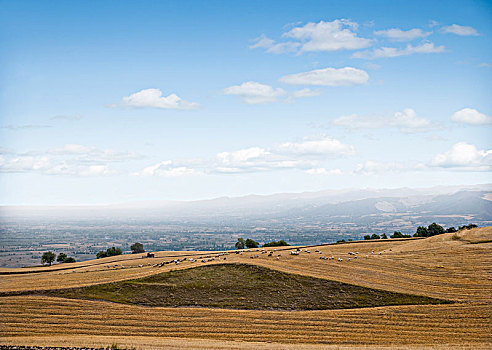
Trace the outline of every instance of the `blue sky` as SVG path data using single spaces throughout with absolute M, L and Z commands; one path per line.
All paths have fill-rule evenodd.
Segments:
M 189 2 L 139 1 L 0 1 L 0 198 L 0 204 L 99 204 L 158 199 L 195 199 L 238 195 L 309 191 L 334 188 L 395 187 L 420 187 L 491 182 L 492 70 L 492 3 L 485 1 L 309 1 Z

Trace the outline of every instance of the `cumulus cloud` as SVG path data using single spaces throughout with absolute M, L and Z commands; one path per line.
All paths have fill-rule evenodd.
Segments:
M 32 155 L 18 155 L 9 159 L 1 158 L 0 161 L 0 172 L 7 173 L 39 173 L 47 175 L 56 175 L 79 176 L 85 177 L 90 176 L 104 176 L 114 174 L 115 172 L 109 169 L 108 165 L 81 165 L 75 164 L 69 160 L 64 160 L 54 159 L 48 156 L 42 155 L 30 156 Z
M 140 108 L 146 107 L 166 109 L 195 109 L 199 107 L 199 103 L 185 101 L 175 94 L 171 94 L 166 97 L 162 95 L 162 91 L 154 88 L 144 89 L 128 96 L 122 98 L 123 105 L 131 107 Z
M 464 142 L 460 142 L 453 145 L 451 149 L 441 154 L 436 155 L 431 162 L 431 166 L 445 168 L 453 168 L 465 170 L 484 171 L 488 171 L 492 170 L 492 150 L 480 150 L 474 145 Z
M 400 131 L 406 133 L 411 133 L 424 132 L 436 129 L 438 127 L 427 118 L 419 117 L 413 109 L 409 108 L 402 111 L 396 112 L 388 116 L 379 116 L 373 117 L 354 114 L 335 118 L 332 122 L 333 125 L 344 127 L 349 130 L 366 129 L 391 128 L 396 128 Z
M 314 139 L 307 139 L 300 142 L 285 142 L 270 148 L 252 147 L 231 151 L 219 152 L 211 159 L 173 161 L 168 160 L 145 168 L 135 175 L 148 176 L 169 176 L 169 171 L 173 170 L 179 176 L 194 174 L 232 174 L 260 172 L 279 170 L 300 170 L 319 169 L 320 161 L 355 154 L 354 147 L 343 143 L 335 139 L 327 137 L 321 137 Z
M 355 152 L 355 148 L 351 145 L 345 144 L 338 140 L 328 137 L 324 137 L 316 139 L 307 140 L 300 142 L 285 142 L 275 147 L 275 151 L 282 154 L 289 154 L 299 156 L 312 156 L 353 155 Z
M 453 25 L 441 27 L 441 31 L 444 33 L 450 33 L 462 36 L 477 36 L 480 34 L 473 27 L 469 26 L 463 26 L 455 24 L 451 24 Z
M 319 96 L 321 95 L 321 91 L 319 90 L 314 90 L 307 88 L 303 88 L 305 89 L 298 90 L 293 92 L 292 95 L 295 98 L 299 98 L 310 97 Z
M 295 85 L 307 85 L 330 86 L 349 86 L 353 85 L 364 84 L 368 82 L 369 76 L 365 71 L 351 67 L 339 68 L 341 69 L 331 68 L 326 68 L 288 75 L 282 77 L 278 80 L 283 83 Z
M 414 170 L 417 168 L 414 164 L 413 166 L 402 162 L 381 162 L 368 160 L 363 163 L 358 164 L 354 172 L 355 174 L 370 175 L 382 173 L 400 172 L 410 170 Z
M 480 112 L 475 109 L 469 108 L 465 108 L 456 112 L 451 116 L 451 120 L 457 123 L 461 123 L 478 126 L 481 125 L 485 125 L 492 124 L 492 117 L 486 115 Z
M 275 41 L 275 40 L 270 39 L 264 34 L 261 35 L 261 36 L 252 40 L 254 43 L 248 47 L 251 49 L 260 48 L 266 48 L 266 49 L 270 48 L 274 45 Z
M 1 157 L 0 162 L 0 172 L 17 173 L 26 173 L 31 172 L 49 175 L 88 176 L 104 176 L 116 173 L 108 167 L 110 163 L 127 161 L 141 158 L 141 156 L 134 152 L 119 152 L 112 150 L 100 150 L 96 148 L 77 144 L 68 144 L 63 147 L 53 149 L 42 152 L 38 151 L 34 151 L 23 153 L 10 152 Z
M 433 33 L 431 32 L 425 32 L 420 29 L 415 28 L 408 30 L 403 30 L 396 28 L 392 28 L 392 29 L 376 31 L 373 33 L 378 36 L 382 36 L 395 41 L 410 41 L 419 38 L 423 38 Z
M 287 95 L 286 91 L 280 88 L 273 88 L 272 86 L 252 81 L 248 81 L 250 82 L 245 82 L 240 85 L 237 85 L 226 88 L 223 91 L 224 94 L 237 96 L 243 99 L 244 102 L 250 104 L 263 104 L 278 101 L 278 98 Z
M 372 41 L 358 36 L 356 32 L 358 27 L 357 23 L 344 19 L 338 19 L 331 22 L 327 22 L 321 21 L 317 23 L 310 22 L 303 26 L 295 27 L 283 34 L 283 37 L 299 40 L 302 44 L 300 48 L 300 52 L 324 51 L 353 50 L 365 48 L 371 45 Z
M 223 93 L 227 95 L 234 95 L 240 97 L 246 104 L 263 104 L 275 102 L 291 102 L 297 98 L 304 98 L 322 95 L 320 90 L 312 90 L 307 88 L 291 92 L 288 92 L 280 88 L 275 88 L 269 85 L 251 81 L 250 82 L 246 82 L 239 85 L 232 86 L 224 89 Z
M 343 175 L 343 171 L 340 169 L 335 169 L 317 168 L 310 168 L 312 169 L 308 169 L 305 171 L 307 174 L 314 175 Z
M 250 49 L 263 48 L 266 52 L 278 54 L 292 52 L 298 52 L 299 54 L 304 52 L 323 51 L 353 50 L 365 48 L 371 45 L 372 40 L 360 37 L 357 34 L 358 24 L 354 22 L 344 19 L 339 19 L 329 22 L 321 21 L 317 23 L 311 22 L 301 26 L 299 22 L 287 26 L 292 28 L 281 36 L 288 41 L 278 42 L 269 38 L 264 34 L 257 38 L 253 39 L 253 44 L 249 46 Z
M 356 52 L 351 56 L 354 58 L 375 59 L 380 58 L 391 58 L 410 55 L 414 54 L 433 53 L 440 53 L 445 51 L 445 46 L 435 46 L 434 43 L 423 43 L 416 46 L 413 46 L 409 44 L 403 49 L 396 48 L 392 47 L 384 47 L 368 51 L 362 51 Z
M 200 172 L 195 169 L 190 168 L 185 166 L 175 165 L 172 161 L 168 160 L 156 164 L 151 166 L 146 167 L 139 172 L 133 174 L 139 176 L 149 176 L 172 177 L 179 177 L 187 175 L 199 174 Z

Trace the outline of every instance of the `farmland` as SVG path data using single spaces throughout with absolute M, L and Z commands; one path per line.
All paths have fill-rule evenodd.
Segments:
M 261 348 L 297 348 L 301 344 L 307 348 L 316 348 L 340 346 L 349 348 L 398 346 L 411 348 L 424 346 L 450 348 L 490 348 L 492 343 L 491 330 L 492 309 L 491 305 L 492 228 L 488 227 L 445 234 L 424 239 L 382 240 L 301 248 L 298 256 L 288 254 L 294 248 L 278 249 L 273 256 L 254 250 L 240 254 L 230 252 L 220 256 L 215 252 L 156 252 L 156 258 L 142 258 L 138 256 L 121 256 L 76 263 L 68 269 L 62 269 L 58 266 L 26 269 L 0 269 L 2 281 L 0 286 L 1 329 L 1 344 L 23 344 L 91 346 L 106 346 L 114 342 L 126 346 L 135 346 L 140 349 L 163 348 Z M 99 300 L 88 300 L 42 295 L 32 295 L 32 291 L 41 291 L 84 287 L 142 278 L 157 278 L 158 274 L 205 266 L 209 266 L 223 264 L 247 264 L 282 272 L 354 285 L 361 287 L 452 301 L 451 304 L 429 305 L 404 305 L 305 311 L 228 309 L 213 307 L 175 307 L 130 305 Z M 154 266 L 162 262 L 170 262 L 180 259 L 180 264 L 172 263 Z M 320 259 L 321 256 L 334 256 L 332 260 Z M 356 259 L 348 253 L 358 251 Z

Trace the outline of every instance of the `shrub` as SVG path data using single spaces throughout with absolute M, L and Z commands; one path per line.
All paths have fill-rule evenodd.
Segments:
M 284 246 L 288 246 L 290 245 L 283 240 L 278 240 L 280 241 L 274 241 L 267 243 L 264 244 L 263 247 L 271 247 Z
M 131 246 L 130 248 L 132 252 L 132 254 L 142 253 L 145 252 L 143 245 L 142 243 L 137 242 L 132 245 Z
M 123 254 L 120 248 L 115 248 L 114 246 L 110 248 L 109 248 L 105 251 L 101 251 L 96 254 L 96 258 L 101 258 L 119 255 Z
M 246 238 L 245 244 L 247 248 L 258 248 L 259 244 L 259 243 L 253 240 L 248 238 L 247 240 Z
M 429 236 L 433 236 L 445 233 L 445 231 L 443 227 L 434 222 L 430 225 L 429 225 L 427 229 L 428 233 Z
M 60 263 L 66 262 L 64 261 L 67 259 L 67 255 L 63 253 L 60 253 L 57 258 L 56 261 Z

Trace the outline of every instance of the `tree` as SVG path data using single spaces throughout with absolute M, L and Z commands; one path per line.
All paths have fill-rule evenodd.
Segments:
M 76 262 L 75 258 L 71 257 L 67 257 L 64 261 L 64 263 L 72 263 Z
M 454 227 L 450 227 L 446 229 L 446 233 L 452 233 L 457 232 L 456 228 Z
M 244 238 L 238 238 L 238 240 L 235 245 L 235 248 L 238 249 L 244 249 L 245 247 L 245 243 Z
M 390 234 L 390 238 L 403 238 L 403 234 L 399 231 L 394 231 L 394 232 L 391 236 Z
M 371 235 L 371 239 L 378 239 L 382 238 L 378 235 L 374 233 L 374 234 Z
M 258 248 L 259 244 L 259 243 L 249 238 L 247 240 L 246 238 L 245 244 L 247 248 Z
M 67 255 L 63 253 L 60 253 L 57 258 L 56 261 L 60 263 L 66 262 L 64 261 L 67 259 Z
M 268 243 L 266 243 L 262 246 L 265 247 L 269 247 L 284 246 L 288 246 L 290 245 L 283 240 L 278 240 L 280 241 L 275 241 Z
M 423 226 L 419 226 L 417 229 L 415 235 L 414 233 L 414 237 L 427 237 L 429 236 L 427 228 Z
M 144 247 L 143 249 L 143 244 L 137 242 L 132 245 L 131 246 L 130 248 L 132 252 L 132 254 L 142 253 L 145 252 Z
M 101 251 L 96 254 L 96 257 L 97 259 L 107 257 L 113 256 L 120 255 L 122 254 L 122 250 L 119 248 L 115 248 L 114 246 L 110 248 L 109 248 L 105 251 Z
M 434 222 L 430 225 L 429 225 L 427 230 L 429 236 L 433 236 L 445 233 L 445 231 L 443 227 Z
M 381 235 L 381 239 L 388 239 L 387 235 L 384 233 Z
M 54 263 L 56 256 L 56 254 L 50 251 L 47 252 L 43 253 L 43 254 L 41 258 L 41 263 L 44 264 L 46 263 L 49 264 L 50 267 L 53 261 Z
M 364 238 L 364 240 L 370 240 L 371 238 L 371 236 L 369 235 L 365 235 Z

